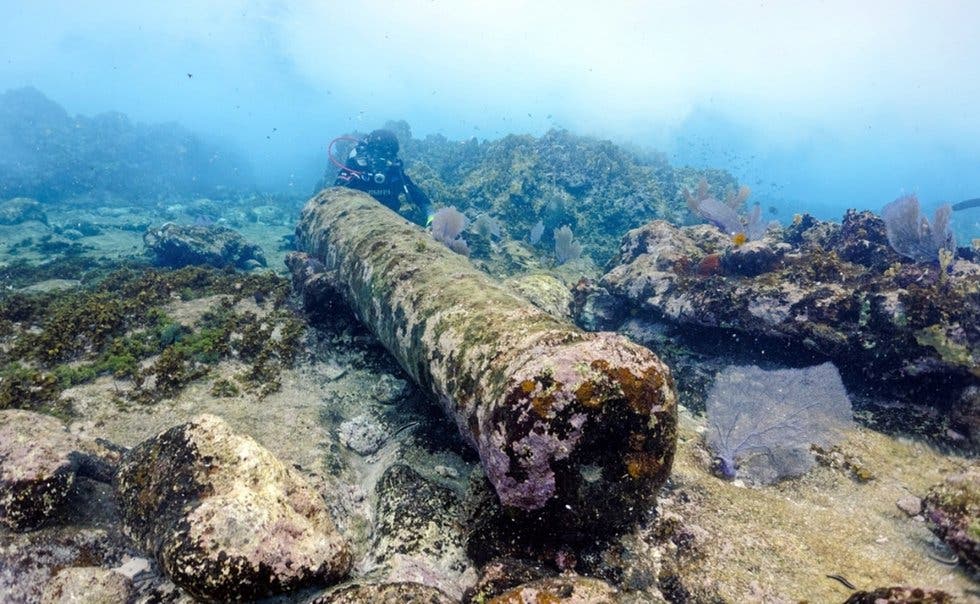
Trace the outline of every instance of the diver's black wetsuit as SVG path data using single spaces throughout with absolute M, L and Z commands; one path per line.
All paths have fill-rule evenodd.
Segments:
M 359 144 L 350 154 L 335 182 L 335 186 L 344 186 L 366 192 L 386 206 L 406 218 L 420 225 L 425 225 L 430 204 L 428 197 L 410 178 L 404 171 L 402 161 L 397 158 L 397 141 L 393 154 L 390 148 L 379 149 L 373 142 L 370 135 L 365 144 Z

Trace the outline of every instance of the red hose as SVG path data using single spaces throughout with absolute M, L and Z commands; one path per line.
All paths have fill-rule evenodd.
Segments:
M 365 174 L 363 172 L 355 170 L 341 163 L 335 159 L 332 151 L 334 144 L 341 140 L 353 142 L 358 144 L 362 142 L 361 140 L 350 136 L 340 136 L 335 138 L 329 143 L 327 151 L 330 162 L 342 170 L 345 170 L 359 176 Z

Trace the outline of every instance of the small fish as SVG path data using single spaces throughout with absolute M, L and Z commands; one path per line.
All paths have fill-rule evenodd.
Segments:
M 844 577 L 840 575 L 826 575 L 827 578 L 832 579 L 839 582 L 846 587 L 853 590 L 857 590 L 857 587 Z
M 193 74 L 192 73 L 188 73 L 186 74 L 189 79 L 193 77 Z
M 955 554 L 950 557 L 945 557 L 929 552 L 927 555 L 932 559 L 942 564 L 950 566 L 955 566 L 959 564 L 959 557 Z

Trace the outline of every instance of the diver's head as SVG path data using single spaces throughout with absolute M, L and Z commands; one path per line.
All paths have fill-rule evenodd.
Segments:
M 399 144 L 396 135 L 389 130 L 379 129 L 368 134 L 363 141 L 364 151 L 369 155 L 376 158 L 394 161 L 397 157 L 399 149 Z

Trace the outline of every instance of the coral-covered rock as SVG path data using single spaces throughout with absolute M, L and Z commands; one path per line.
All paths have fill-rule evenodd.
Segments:
M 70 567 L 60 570 L 46 585 L 41 601 L 42 604 L 96 604 L 129 602 L 133 593 L 133 583 L 128 577 L 108 569 L 97 567 Z
M 573 319 L 584 329 L 591 331 L 607 331 L 615 328 L 622 320 L 622 312 L 617 300 L 604 288 L 600 287 L 595 280 L 582 277 L 571 290 L 572 294 L 572 303 L 571 310 Z
M 219 267 L 233 266 L 244 270 L 266 265 L 266 260 L 260 247 L 253 243 L 246 241 L 244 237 L 230 228 L 215 225 L 207 226 L 183 225 L 168 223 L 160 227 L 147 230 L 143 237 L 144 244 L 155 256 L 156 262 L 162 265 L 177 268 L 189 265 L 208 265 Z
M 199 598 L 228 600 L 251 599 L 306 586 L 336 582 L 348 572 L 352 559 L 346 541 L 337 531 L 320 495 L 299 475 L 249 437 L 235 434 L 222 419 L 204 414 L 142 443 L 128 453 L 118 473 L 116 488 L 125 533 L 147 552 L 155 553 L 162 568 L 176 584 Z
M 437 587 L 457 599 L 463 594 L 464 576 L 474 574 L 464 551 L 464 535 L 459 523 L 460 499 L 454 491 L 427 479 L 404 464 L 397 464 L 387 468 L 376 486 L 377 506 L 374 538 L 371 549 L 372 565 L 387 582 L 414 581 Z
M 950 604 L 954 601 L 951 595 L 940 590 L 916 588 L 901 586 L 880 588 L 869 591 L 860 591 L 853 594 L 843 604 Z
M 376 419 L 367 414 L 363 414 L 343 422 L 339 427 L 338 437 L 341 443 L 359 455 L 366 456 L 376 452 L 382 446 L 388 435 L 383 425 Z
M 33 199 L 20 197 L 0 202 L 0 225 L 14 225 L 29 221 L 36 221 L 47 224 L 48 220 L 41 204 L 37 201 Z
M 858 212 L 852 209 L 845 212 L 836 241 L 830 242 L 828 246 L 837 249 L 841 259 L 873 269 L 883 271 L 893 263 L 899 261 L 900 257 L 889 245 L 884 222 L 881 218 L 869 211 Z
M 938 265 L 913 263 L 882 247 L 887 243 L 883 222 L 870 214 L 850 212 L 843 227 L 804 218 L 780 234 L 771 230 L 764 239 L 735 248 L 713 227 L 676 227 L 658 220 L 625 235 L 617 262 L 598 283 L 619 302 L 622 314 L 651 321 L 665 321 L 681 328 L 703 328 L 718 335 L 734 332 L 749 346 L 787 351 L 796 363 L 801 352 L 831 359 L 847 373 L 878 385 L 888 393 L 904 396 L 916 404 L 933 404 L 944 410 L 956 408 L 961 390 L 980 383 L 980 265 L 959 258 L 942 274 Z
M 476 584 L 467 590 L 464 596 L 464 602 L 484 602 L 496 596 L 517 586 L 553 576 L 557 573 L 540 565 L 513 558 L 495 558 L 482 567 Z
M 111 568 L 119 565 L 129 549 L 123 537 L 115 530 L 100 528 L 74 526 L 49 526 L 37 531 L 22 533 L 10 533 L 0 536 L 0 601 L 7 603 L 40 602 L 46 587 L 59 570 L 76 567 L 98 566 L 102 568 Z M 124 602 L 127 600 L 105 599 L 99 602 Z
M 67 498 L 76 477 L 77 462 L 72 455 L 77 449 L 77 439 L 70 434 L 62 422 L 54 417 L 23 410 L 1 410 L 0 415 L 0 522 L 16 530 L 36 529 L 61 507 Z
M 625 601 L 620 591 L 606 582 L 596 579 L 567 574 L 556 577 L 541 579 L 515 587 L 489 600 L 490 604 L 538 604 L 542 602 L 572 604 L 614 604 Z
M 980 468 L 973 468 L 965 472 L 948 477 L 945 482 L 932 488 L 923 501 L 924 516 L 929 520 L 932 529 L 956 554 L 961 562 L 975 573 L 980 571 Z
M 378 584 L 355 584 L 343 587 L 312 599 L 309 604 L 362 604 L 366 603 L 379 604 L 455 604 L 459 600 L 449 596 L 436 588 L 418 583 L 408 582 L 397 582 Z
M 767 239 L 760 239 L 730 248 L 721 258 L 721 264 L 725 272 L 731 274 L 751 277 L 773 270 L 781 260 L 783 255 L 790 246 L 786 244 L 779 244 Z
M 559 280 L 553 276 L 541 273 L 533 273 L 512 278 L 503 282 L 504 287 L 511 289 L 531 302 L 536 306 L 554 317 L 564 320 L 571 320 L 572 291 Z

